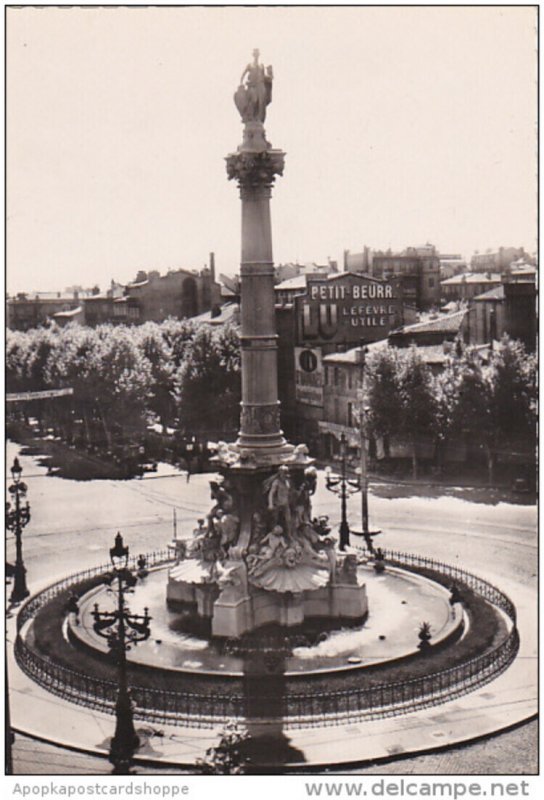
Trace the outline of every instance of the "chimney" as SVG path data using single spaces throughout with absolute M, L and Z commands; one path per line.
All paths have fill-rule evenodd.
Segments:
M 215 282 L 215 256 L 214 252 L 210 252 L 209 259 L 209 267 L 211 275 L 211 278 L 212 282 Z

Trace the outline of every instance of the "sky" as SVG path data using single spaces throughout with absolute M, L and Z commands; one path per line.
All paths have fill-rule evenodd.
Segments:
M 431 241 L 443 252 L 466 255 L 503 245 L 537 249 L 537 112 L 536 11 L 534 7 L 332 7 L 158 8 L 7 8 L 6 138 L 7 148 L 7 291 L 58 290 L 76 284 L 106 288 L 112 278 L 126 284 L 140 269 L 203 268 L 213 250 L 218 273 L 235 274 L 240 261 L 240 202 L 236 183 L 227 181 L 224 158 L 242 142 L 242 124 L 232 98 L 254 47 L 274 70 L 273 100 L 267 111 L 266 138 L 287 153 L 284 176 L 277 179 L 271 206 L 275 263 L 341 260 L 344 249 L 359 253 L 363 247 L 398 250 Z

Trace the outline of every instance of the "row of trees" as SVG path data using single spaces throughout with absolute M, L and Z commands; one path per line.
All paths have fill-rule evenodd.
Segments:
M 171 424 L 193 436 L 236 429 L 239 415 L 240 389 L 240 358 L 239 337 L 235 328 L 227 326 L 215 328 L 187 320 L 169 319 L 161 324 L 151 323 L 132 327 L 104 325 L 94 328 L 71 325 L 61 329 L 55 326 L 22 332 L 8 331 L 6 346 L 6 374 L 7 390 L 13 392 L 73 387 L 73 397 L 31 402 L 26 409 L 45 427 L 51 427 L 68 441 L 82 436 L 87 444 L 103 443 L 110 449 L 117 443 L 138 440 L 151 422 L 159 421 L 164 429 Z
M 6 346 L 7 391 L 34 391 L 50 388 L 73 387 L 73 397 L 31 402 L 27 407 L 28 412 L 69 441 L 80 439 L 90 445 L 99 443 L 111 450 L 117 443 L 138 442 L 151 421 L 198 438 L 227 436 L 238 428 L 240 395 L 240 343 L 237 328 L 229 326 L 213 327 L 192 321 L 169 319 L 160 324 L 150 322 L 132 327 L 104 325 L 93 329 L 76 325 L 36 329 L 26 332 L 8 331 Z M 440 374 L 434 375 L 415 347 L 404 349 L 386 347 L 367 358 L 366 381 L 369 433 L 385 441 L 399 437 L 411 443 L 413 470 L 417 476 L 417 443 L 432 436 L 439 464 L 449 443 L 465 435 L 485 447 L 491 477 L 498 450 L 534 441 L 536 424 L 536 360 L 517 342 L 505 338 L 484 362 L 476 350 L 457 345 Z
M 417 443 L 431 436 L 434 441 L 439 467 L 443 464 L 444 453 L 449 443 L 462 436 L 470 438 L 485 448 L 491 482 L 498 452 L 535 443 L 537 400 L 535 356 L 527 355 L 521 343 L 505 338 L 484 361 L 476 349 L 458 345 L 439 374 L 435 376 L 423 360 L 416 347 L 405 349 L 385 348 L 368 359 L 366 377 L 369 433 L 375 437 L 383 438 L 386 444 L 393 436 L 411 442 L 413 473 L 417 476 Z

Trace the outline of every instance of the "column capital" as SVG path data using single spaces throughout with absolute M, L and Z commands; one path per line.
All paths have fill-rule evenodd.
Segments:
M 270 190 L 277 175 L 283 175 L 285 154 L 282 150 L 271 149 L 261 152 L 251 152 L 242 150 L 231 154 L 226 157 L 227 176 L 229 180 L 237 179 L 241 192 L 249 189 L 252 193 L 259 189 Z

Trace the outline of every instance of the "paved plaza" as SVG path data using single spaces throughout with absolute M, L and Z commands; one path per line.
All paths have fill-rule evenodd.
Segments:
M 499 774 L 526 775 L 537 774 L 536 754 L 538 747 L 538 723 L 535 719 L 516 728 L 476 742 L 432 753 L 368 765 L 327 770 L 330 774 L 441 775 L 495 775 Z M 14 774 L 51 775 L 103 775 L 105 771 L 105 759 L 68 750 L 18 734 L 13 748 Z M 192 772 L 181 767 L 146 767 L 140 764 L 136 771 L 138 775 L 177 775 Z
M 164 464 L 156 476 L 126 481 L 94 481 L 78 482 L 47 475 L 46 466 L 23 453 L 21 460 L 32 509 L 32 520 L 25 532 L 24 549 L 30 589 L 35 590 L 59 578 L 105 561 L 115 533 L 120 529 L 133 554 L 162 548 L 172 537 L 174 507 L 176 511 L 178 534 L 183 535 L 193 529 L 196 519 L 206 513 L 210 505 L 208 475 L 194 475 L 189 482 Z M 370 506 L 373 525 L 383 530 L 381 546 L 427 555 L 464 568 L 491 581 L 508 593 L 511 587 L 522 584 L 527 598 L 520 622 L 527 643 L 532 625 L 531 597 L 536 597 L 536 511 L 534 506 L 505 502 L 482 502 L 486 495 L 480 491 L 477 502 L 470 501 L 471 490 L 431 492 L 424 487 L 402 487 L 397 498 L 391 486 L 372 484 Z M 535 726 L 533 722 L 488 740 L 434 755 L 418 756 L 381 764 L 379 771 L 401 774 L 420 771 L 411 764 L 426 759 L 420 768 L 429 773 L 467 773 L 466 752 L 474 754 L 474 773 L 483 762 L 500 764 L 500 772 L 506 774 L 532 774 L 537 768 L 534 735 Z M 334 524 L 339 521 L 339 502 L 325 491 L 322 476 L 314 502 L 315 514 L 328 514 Z M 40 749 L 50 745 L 30 745 L 28 739 L 22 738 L 16 745 L 16 771 L 22 762 L 21 745 L 38 761 Z M 356 495 L 350 502 L 350 517 L 355 524 L 359 516 L 358 499 Z M 18 447 L 9 444 L 8 463 L 18 453 Z M 366 733 L 361 723 L 359 732 L 353 731 L 355 741 Z M 93 772 L 98 760 L 89 757 L 88 769 Z M 11 540 L 8 544 L 8 558 L 12 557 Z M 485 702 L 485 687 L 479 694 Z M 440 746 L 440 740 L 435 738 L 435 748 Z M 336 735 L 331 727 L 327 735 Z M 104 773 L 110 766 L 104 761 Z M 52 705 L 58 701 L 51 695 Z M 511 746 L 517 740 L 520 747 Z

